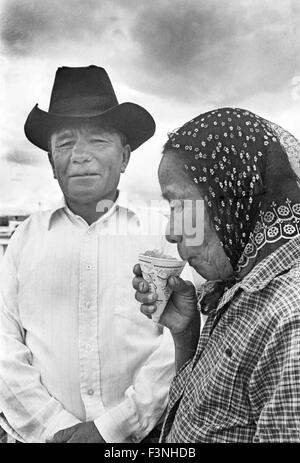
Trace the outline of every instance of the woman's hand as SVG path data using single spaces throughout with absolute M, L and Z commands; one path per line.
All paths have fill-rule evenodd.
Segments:
M 171 296 L 159 321 L 159 323 L 169 328 L 173 336 L 177 336 L 184 332 L 189 328 L 195 317 L 198 317 L 197 308 L 197 298 L 194 285 L 190 281 L 185 281 L 178 277 L 171 276 L 168 280 L 168 285 L 172 292 Z M 156 309 L 157 294 L 149 291 L 149 284 L 143 279 L 141 269 L 139 264 L 135 264 L 133 271 L 135 275 L 133 282 L 133 286 L 136 291 L 135 298 L 142 304 L 140 309 L 142 313 L 150 318 Z

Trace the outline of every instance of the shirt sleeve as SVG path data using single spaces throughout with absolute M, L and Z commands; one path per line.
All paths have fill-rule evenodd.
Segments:
M 162 416 L 166 408 L 167 404 L 169 387 L 172 379 L 175 373 L 174 360 L 174 345 L 171 334 L 168 329 L 162 329 L 161 340 L 159 347 L 152 354 L 147 361 L 142 367 L 137 375 L 133 384 L 125 392 L 124 400 L 116 406 L 105 411 L 105 413 L 95 420 L 95 424 L 104 440 L 109 443 L 139 442 L 149 434 Z
M 81 422 L 64 408 L 54 397 L 50 396 L 46 388 L 41 384 L 39 371 L 32 366 L 31 352 L 26 345 L 26 333 L 21 323 L 18 307 L 18 288 L 16 260 L 14 256 L 18 255 L 18 237 L 20 232 L 16 231 L 12 238 L 9 246 L 1 262 L 0 275 L 0 398 L 1 424 L 9 432 L 23 442 L 36 443 L 41 443 L 50 438 L 59 430 L 70 427 Z
M 271 443 L 276 442 L 300 442 L 300 416 L 299 412 L 300 406 L 300 314 L 297 306 L 298 302 L 295 298 L 293 310 L 279 324 L 267 344 L 263 354 L 252 375 L 250 386 L 250 397 L 254 411 L 258 410 L 257 430 L 253 442 Z

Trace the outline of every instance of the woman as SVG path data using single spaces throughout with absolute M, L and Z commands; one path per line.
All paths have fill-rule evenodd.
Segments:
M 187 260 L 207 282 L 202 287 L 197 299 L 194 287 L 179 278 L 170 277 L 169 284 L 173 293 L 159 322 L 170 329 L 175 342 L 177 374 L 171 385 L 168 408 L 160 442 L 300 442 L 300 184 L 297 172 L 299 168 L 300 144 L 294 137 L 279 127 L 246 110 L 225 108 L 206 113 L 188 122 L 169 136 L 159 170 L 159 179 L 163 194 L 171 203 L 171 224 L 179 209 L 172 209 L 172 200 L 179 199 L 184 210 L 185 200 L 204 201 L 205 207 L 203 244 L 194 246 L 188 243 L 186 234 L 175 235 L 171 225 L 168 240 L 176 242 L 181 257 Z M 133 283 L 142 312 L 149 317 L 155 310 L 156 295 L 151 294 L 137 264 Z M 208 317 L 200 336 L 200 311 Z

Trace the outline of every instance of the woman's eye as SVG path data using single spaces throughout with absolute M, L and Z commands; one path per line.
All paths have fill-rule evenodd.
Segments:
M 182 213 L 183 209 L 183 207 L 181 206 L 177 206 L 176 208 L 175 206 L 174 212 L 175 214 L 179 214 Z
M 176 214 L 177 213 L 181 213 L 183 209 L 183 204 L 180 202 L 175 202 L 177 203 L 170 206 L 171 212 L 172 213 Z

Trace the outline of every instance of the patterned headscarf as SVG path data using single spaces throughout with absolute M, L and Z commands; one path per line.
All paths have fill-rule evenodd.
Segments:
M 198 185 L 204 197 L 208 212 L 225 252 L 231 263 L 236 274 L 249 263 L 249 259 L 257 256 L 259 250 L 267 244 L 300 236 L 300 191 L 297 174 L 300 170 L 300 142 L 280 127 L 246 110 L 235 108 L 222 108 L 201 115 L 193 119 L 171 133 L 164 149 L 179 150 L 186 153 L 185 160 L 185 168 L 194 183 Z

